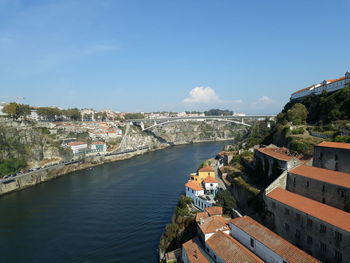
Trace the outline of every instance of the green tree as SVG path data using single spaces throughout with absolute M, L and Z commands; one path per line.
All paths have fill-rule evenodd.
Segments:
M 232 195 L 228 190 L 224 190 L 224 191 L 218 193 L 215 198 L 216 202 L 216 205 L 219 206 L 223 207 L 223 213 L 226 214 L 231 214 L 232 209 L 236 207 L 236 201 Z
M 30 113 L 31 109 L 29 105 L 22 104 L 18 104 L 14 102 L 10 103 L 9 103 L 4 106 L 3 111 L 6 114 L 11 118 L 16 119 L 22 118 L 25 119 Z
M 74 108 L 73 109 L 69 109 L 62 111 L 63 115 L 72 120 L 75 121 L 81 120 L 81 114 L 79 110 L 80 109 Z
M 145 116 L 143 114 L 139 113 L 128 113 L 124 115 L 124 117 L 126 120 L 129 119 L 143 119 Z
M 287 111 L 287 116 L 288 120 L 292 122 L 295 125 L 299 125 L 305 123 L 308 115 L 308 112 L 306 108 L 303 104 L 299 103 L 296 103 L 296 104 L 292 106 L 292 108 Z

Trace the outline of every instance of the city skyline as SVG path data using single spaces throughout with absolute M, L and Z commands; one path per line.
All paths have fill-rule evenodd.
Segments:
M 350 5 L 347 1 L 294 1 L 289 3 L 252 1 L 248 3 L 233 1 L 223 1 L 217 4 L 210 1 L 178 1 L 174 2 L 154 1 L 143 2 L 139 1 L 91 1 L 87 4 L 82 1 L 39 1 L 31 2 L 2 0 L 0 4 L 0 78 L 1 96 L 24 96 L 22 103 L 38 106 L 49 106 L 106 109 L 129 112 L 204 110 L 215 108 L 227 109 L 238 112 L 270 114 L 278 113 L 293 92 L 326 79 L 339 78 L 349 69 L 350 54 L 346 52 L 350 37 L 346 32 L 349 26 L 347 15 Z

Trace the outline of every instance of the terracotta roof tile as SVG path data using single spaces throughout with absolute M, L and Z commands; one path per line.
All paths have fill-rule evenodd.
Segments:
M 196 215 L 196 222 L 200 222 L 201 219 L 204 219 L 209 217 L 208 213 L 206 212 L 198 212 Z
M 200 183 L 192 181 L 188 181 L 185 185 L 185 186 L 197 191 L 204 190 Z
M 214 169 L 210 166 L 204 166 L 203 168 L 199 169 L 199 172 L 214 172 Z
M 289 173 L 298 175 L 320 181 L 349 188 L 350 188 L 350 174 L 331 170 L 315 167 L 311 166 L 301 165 L 289 171 Z
M 325 141 L 315 146 L 322 147 L 327 147 L 332 148 L 345 149 L 350 150 L 350 143 L 331 142 L 327 142 Z
M 74 142 L 69 142 L 68 145 L 71 146 L 76 146 L 80 145 L 87 144 L 86 142 L 76 141 L 72 141 Z
M 208 263 L 212 262 L 212 261 L 208 259 L 208 255 L 207 257 L 206 254 L 200 247 L 197 240 L 195 239 L 191 239 L 182 245 L 182 246 L 185 251 L 190 263 Z
M 218 231 L 207 240 L 206 243 L 215 253 L 218 256 L 226 263 L 232 263 L 243 262 L 248 263 L 265 262 L 262 260 L 240 243 L 236 240 L 230 236 L 221 231 Z
M 198 225 L 202 232 L 205 234 L 213 233 L 219 230 L 225 231 L 230 229 L 226 223 L 225 219 L 221 216 L 214 216 L 212 217 L 204 218 Z
M 230 223 L 231 223 L 270 249 L 281 257 L 288 262 L 293 263 L 305 263 L 320 262 L 314 258 L 281 237 L 267 228 L 257 222 L 251 218 L 247 216 L 237 218 L 233 219 Z
M 341 210 L 324 204 L 302 196 L 288 191 L 281 188 L 276 188 L 266 195 L 271 198 L 279 202 L 296 209 L 311 216 L 323 221 L 336 227 L 344 230 L 350 232 L 350 213 L 345 212 Z
M 213 207 L 209 207 L 205 208 L 205 210 L 210 216 L 217 215 L 221 215 L 223 214 L 223 210 L 222 207 L 216 206 L 211 206 Z
M 211 176 L 207 176 L 203 181 L 205 183 L 218 183 L 216 179 Z
M 289 161 L 293 159 L 293 157 L 279 152 L 279 148 L 260 148 L 256 150 L 258 151 L 269 156 L 279 160 L 285 161 Z

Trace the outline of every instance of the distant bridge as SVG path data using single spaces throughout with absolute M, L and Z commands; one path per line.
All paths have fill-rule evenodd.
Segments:
M 138 119 L 133 119 L 125 120 L 133 124 L 136 124 L 141 126 L 142 130 L 149 130 L 153 128 L 158 126 L 165 125 L 178 122 L 191 121 L 206 121 L 211 120 L 225 122 L 229 123 L 233 123 L 244 126 L 251 127 L 251 125 L 244 122 L 244 119 L 262 119 L 274 117 L 276 115 L 250 115 L 240 116 L 229 115 L 225 116 L 213 116 L 191 117 L 176 117 L 160 118 Z M 150 126 L 146 128 L 144 124 L 149 122 L 153 122 L 153 125 Z

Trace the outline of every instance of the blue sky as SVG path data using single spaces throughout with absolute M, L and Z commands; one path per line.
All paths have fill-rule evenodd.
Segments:
M 23 103 L 39 106 L 56 105 L 54 106 L 103 109 L 110 108 L 118 111 L 203 110 L 215 107 L 250 113 L 277 113 L 288 100 L 290 93 L 319 81 L 342 76 L 350 67 L 350 21 L 349 17 L 350 1 L 344 0 L 243 1 L 225 0 L 109 0 L 84 0 L 40 1 L 0 0 L 0 96 L 24 96 Z

